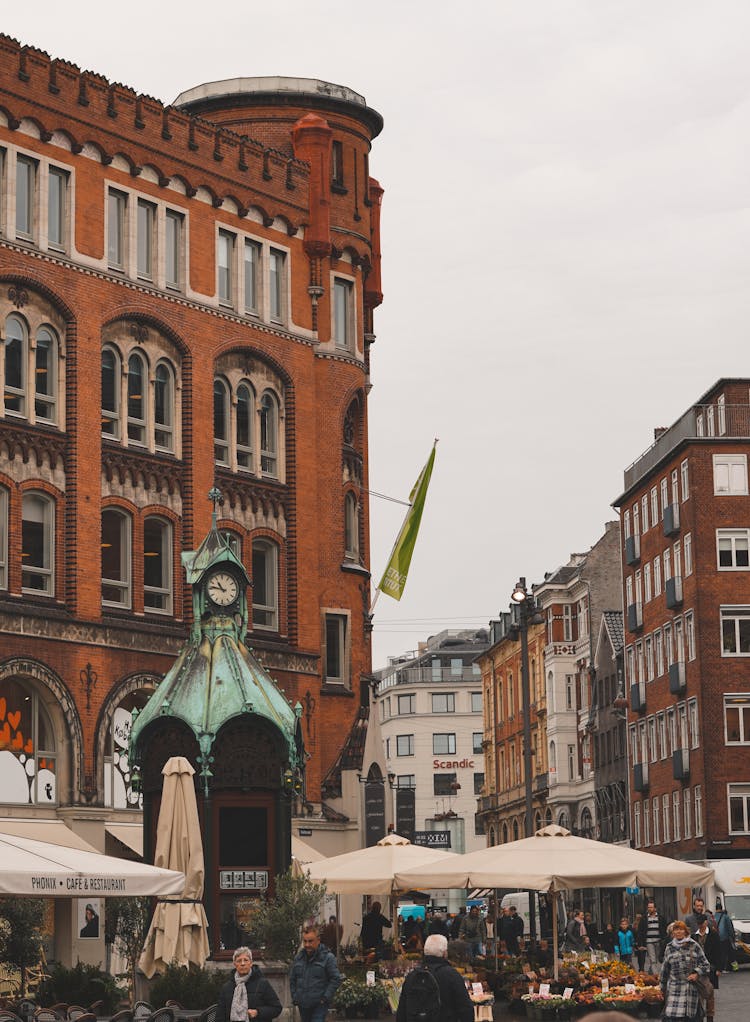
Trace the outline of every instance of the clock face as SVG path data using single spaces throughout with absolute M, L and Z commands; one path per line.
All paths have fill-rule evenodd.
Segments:
M 221 607 L 227 607 L 237 599 L 239 592 L 237 581 L 230 573 L 223 571 L 216 571 L 209 578 L 207 584 L 207 591 L 208 595 L 214 604 Z

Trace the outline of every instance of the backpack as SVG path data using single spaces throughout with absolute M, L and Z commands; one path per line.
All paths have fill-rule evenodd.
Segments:
M 406 1022 L 438 1022 L 441 1006 L 441 1000 L 439 986 L 432 972 L 425 965 L 416 968 L 410 973 L 402 989 L 402 996 L 406 998 Z

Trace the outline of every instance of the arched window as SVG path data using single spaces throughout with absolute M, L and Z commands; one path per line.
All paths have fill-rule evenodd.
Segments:
M 556 756 L 556 745 L 555 741 L 550 741 L 549 746 L 549 764 L 550 782 L 555 783 L 557 780 L 557 775 L 556 771 L 557 767 Z
M 143 566 L 144 588 L 144 611 L 160 613 L 171 613 L 172 607 L 172 529 L 170 523 L 156 516 L 149 516 L 144 521 L 144 559 Z
M 172 452 L 174 448 L 174 408 L 175 396 L 174 373 L 170 364 L 165 361 L 160 361 L 156 366 L 154 397 L 154 443 L 157 450 Z
M 252 579 L 253 583 L 252 594 L 252 625 L 253 629 L 278 630 L 278 547 L 265 539 L 255 539 L 252 545 Z
M 229 395 L 226 383 L 217 377 L 214 381 L 214 455 L 216 463 L 224 465 L 229 465 Z
M 593 824 L 591 812 L 588 807 L 584 807 L 581 813 L 580 822 L 580 827 L 581 835 L 586 838 L 591 838 L 593 835 Z
M 542 819 L 541 815 L 539 811 L 536 811 L 534 817 L 534 824 L 535 832 L 540 830 L 542 827 Z
M 345 557 L 355 560 L 359 560 L 359 507 L 358 502 L 354 494 L 350 490 L 345 497 Z
M 55 734 L 46 712 L 36 691 L 19 680 L 13 679 L 3 681 L 2 696 L 5 709 L 4 720 L 0 725 L 0 803 L 34 804 L 51 805 L 57 801 L 56 781 L 57 767 Z
M 154 690 L 141 689 L 125 697 L 115 710 L 111 722 L 104 761 L 104 806 L 116 809 L 142 809 L 142 794 L 133 788 L 128 757 L 128 747 L 133 718 L 133 711 L 143 709 Z
M 238 469 L 250 471 L 253 467 L 252 440 L 252 423 L 254 411 L 253 391 L 247 383 L 243 382 L 238 386 L 237 391 L 236 430 L 235 432 L 237 465 Z
M 109 508 L 102 511 L 101 547 L 102 605 L 126 608 L 131 607 L 131 518 L 119 509 Z
M 518 822 L 515 818 L 513 821 L 512 828 L 513 840 L 515 841 L 519 839 L 519 827 Z
M 25 322 L 18 316 L 12 314 L 6 319 L 5 330 L 5 378 L 4 389 L 5 411 L 23 416 L 27 415 L 26 384 L 28 357 L 28 333 Z
M 548 807 L 545 813 L 545 825 L 552 825 L 552 810 Z
M 260 407 L 260 440 L 261 474 L 272 477 L 278 477 L 278 407 L 275 397 L 267 391 L 262 397 Z
M 55 508 L 53 500 L 45 494 L 34 492 L 26 492 L 23 497 L 22 508 L 22 590 L 47 595 L 54 595 L 54 536 Z
M 35 419 L 47 422 L 56 422 L 57 360 L 57 338 L 53 331 L 47 326 L 41 326 L 38 330 L 36 336 L 35 365 Z
M 146 442 L 146 401 L 147 373 L 144 358 L 137 352 L 133 352 L 128 359 L 127 398 L 127 434 L 129 442 L 144 446 Z
M 102 403 L 102 434 L 116 439 L 120 438 L 120 356 L 111 348 L 105 347 L 102 352 L 101 379 Z
M 507 823 L 504 822 L 502 826 L 502 844 L 508 843 L 509 835 Z
M 563 810 L 558 814 L 558 825 L 566 829 L 570 829 L 569 822 L 570 824 L 569 817 L 567 811 Z
M 495 845 L 496 841 L 495 831 L 494 827 L 491 827 L 489 833 L 489 844 L 491 847 Z

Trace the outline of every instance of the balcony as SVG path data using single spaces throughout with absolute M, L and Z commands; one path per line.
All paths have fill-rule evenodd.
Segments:
M 628 565 L 635 565 L 640 559 L 640 535 L 636 535 L 625 538 L 625 560 Z
M 632 711 L 636 713 L 643 713 L 646 709 L 646 691 L 645 682 L 641 682 L 631 685 L 630 693 L 630 703 Z
M 716 439 L 699 433 L 699 421 L 705 424 L 707 420 L 707 408 L 712 406 L 696 405 L 688 410 L 682 417 L 656 439 L 653 444 L 624 472 L 624 490 L 627 492 L 673 452 L 684 440 L 696 438 L 710 442 Z M 734 439 L 750 439 L 750 405 L 725 405 L 722 437 Z
M 548 790 L 548 775 L 545 771 L 544 773 L 538 774 L 534 777 L 534 784 L 533 789 L 535 793 L 541 793 Z
M 677 502 L 669 505 L 664 509 L 663 526 L 663 534 L 668 537 L 677 534 L 680 529 L 680 506 Z
M 682 748 L 674 750 L 672 758 L 673 762 L 673 776 L 675 780 L 683 781 L 688 780 L 690 775 L 689 762 L 689 748 Z
M 684 660 L 669 665 L 669 689 L 671 694 L 676 695 L 682 695 L 686 690 L 686 668 Z
M 648 791 L 649 785 L 649 770 L 648 763 L 644 762 L 634 765 L 634 774 L 633 787 L 636 792 L 644 792 Z
M 674 609 L 680 606 L 683 601 L 683 597 L 682 576 L 674 576 L 666 581 L 665 589 L 666 603 L 667 608 Z
M 627 625 L 630 632 L 640 631 L 643 627 L 643 612 L 642 603 L 634 603 L 627 606 Z

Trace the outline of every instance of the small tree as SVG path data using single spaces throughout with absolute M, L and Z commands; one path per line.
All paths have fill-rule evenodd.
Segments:
M 27 968 L 38 965 L 41 958 L 43 947 L 42 929 L 45 912 L 45 902 L 41 899 L 19 898 L 0 898 L 0 916 L 7 920 L 9 928 L 5 950 L 5 957 L 8 962 L 17 966 L 21 973 L 21 995 L 26 996 L 26 980 Z
M 288 963 L 293 959 L 300 945 L 300 934 L 303 923 L 317 914 L 326 890 L 325 885 L 313 883 L 308 873 L 302 876 L 296 876 L 289 870 L 277 877 L 274 897 L 261 905 L 253 919 L 253 928 L 259 941 L 263 945 L 268 956 Z
M 121 898 L 107 898 L 106 906 L 105 938 L 115 951 L 124 957 L 128 966 L 128 979 L 133 999 L 135 996 L 137 967 L 147 934 L 152 914 L 150 897 L 123 897 Z

